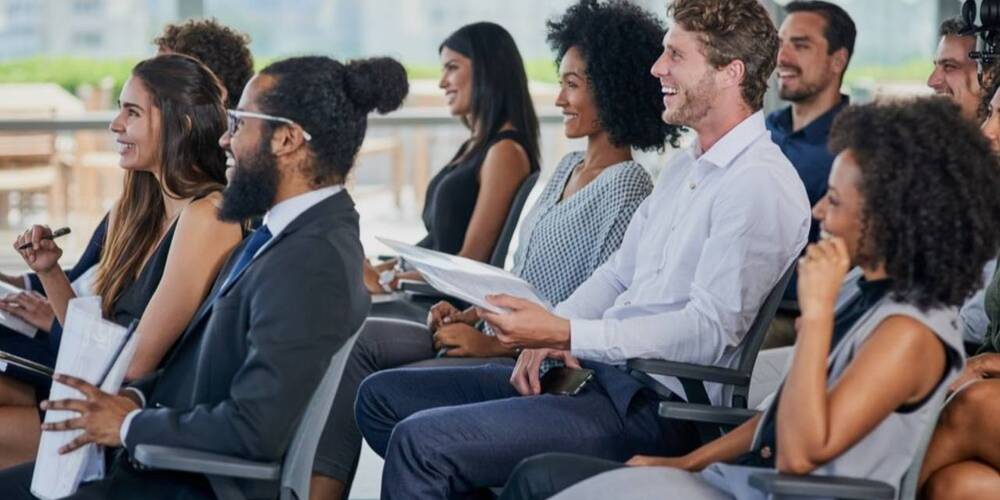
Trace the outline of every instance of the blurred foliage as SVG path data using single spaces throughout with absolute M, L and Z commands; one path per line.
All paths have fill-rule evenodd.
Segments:
M 73 93 L 81 84 L 98 85 L 107 78 L 113 87 L 113 95 L 117 95 L 136 60 L 132 59 L 45 58 L 33 57 L 0 63 L 0 83 L 31 82 L 55 82 Z M 895 65 L 871 65 L 850 67 L 845 79 L 848 85 L 864 84 L 868 82 L 924 82 L 932 69 L 931 61 L 918 59 Z M 551 83 L 557 82 L 557 72 L 554 62 L 549 59 L 526 60 L 526 70 L 530 80 Z M 435 65 L 408 65 L 407 69 L 411 78 L 436 80 L 439 76 L 439 68 Z M 270 60 L 258 61 L 258 68 L 265 66 Z

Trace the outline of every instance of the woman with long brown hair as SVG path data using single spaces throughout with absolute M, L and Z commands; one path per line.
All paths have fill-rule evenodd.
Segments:
M 123 193 L 110 213 L 109 228 L 98 267 L 94 289 L 101 296 L 102 316 L 124 326 L 139 318 L 137 351 L 126 377 L 133 380 L 154 370 L 183 331 L 212 284 L 221 265 L 242 237 L 240 225 L 218 221 L 216 213 L 225 181 L 226 157 L 217 142 L 227 128 L 222 86 L 209 69 L 191 57 L 171 53 L 137 63 L 119 98 L 120 109 L 109 127 L 117 142 L 120 166 L 126 170 Z M 38 442 L 38 414 L 34 406 L 48 391 L 48 381 L 19 380 L 6 375 L 0 377 L 0 467 L 30 459 Z M 50 239 L 42 239 L 51 232 L 46 226 L 33 226 L 16 240 L 15 248 L 30 242 L 30 248 L 20 252 L 28 265 L 39 277 L 59 322 L 64 323 L 69 300 L 76 296 L 58 261 L 63 251 Z M 58 351 L 59 338 L 49 338 L 52 349 Z

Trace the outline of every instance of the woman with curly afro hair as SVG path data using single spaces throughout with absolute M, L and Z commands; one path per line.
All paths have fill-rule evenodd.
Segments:
M 974 332 L 984 339 L 976 354 L 968 360 L 962 373 L 948 388 L 956 394 L 943 409 L 925 458 L 920 476 L 923 497 L 930 500 L 945 499 L 975 499 L 988 498 L 1000 490 L 1000 428 L 996 421 L 1000 411 L 1000 314 L 1000 273 L 995 273 L 980 300 L 988 320 L 985 330 Z M 991 68 L 991 93 L 984 97 L 984 119 L 982 130 L 996 152 L 1000 152 L 1000 80 L 996 65 Z
M 511 495 L 506 498 L 542 498 L 573 484 L 556 499 L 647 498 L 669 491 L 674 497 L 695 499 L 764 498 L 765 494 L 749 485 L 749 477 L 765 471 L 799 475 L 833 475 L 880 481 L 896 488 L 897 498 L 906 497 L 902 480 L 944 398 L 948 384 L 963 366 L 963 347 L 956 309 L 980 286 L 982 265 L 1000 248 L 1000 231 L 994 222 L 1000 213 L 1000 169 L 983 135 L 960 115 L 959 107 L 944 98 L 934 97 L 850 107 L 836 118 L 829 145 L 836 156 L 829 179 L 829 191 L 813 209 L 824 235 L 819 242 L 810 245 L 798 265 L 798 295 L 802 314 L 790 371 L 772 405 L 724 436 L 682 457 L 633 457 L 626 465 L 563 455 L 542 456 L 519 466 L 513 477 L 511 491 L 523 491 L 524 480 L 552 467 L 580 471 L 575 477 L 539 495 Z M 848 269 L 858 265 L 864 273 L 859 294 L 834 315 L 835 300 Z

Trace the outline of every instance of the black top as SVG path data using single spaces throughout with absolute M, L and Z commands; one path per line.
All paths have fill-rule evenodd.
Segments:
M 478 178 L 479 171 L 491 146 L 497 142 L 506 139 L 512 139 L 528 151 L 524 136 L 519 130 L 500 131 L 480 149 L 461 161 L 454 161 L 461 155 L 462 150 L 457 153 L 450 163 L 431 179 L 427 188 L 424 208 L 422 216 L 428 235 L 417 244 L 418 246 L 451 254 L 456 254 L 460 251 L 478 196 L 480 186 Z M 535 160 L 531 159 L 530 172 L 535 172 L 540 168 Z
M 152 296 L 158 287 L 164 271 L 177 221 L 175 220 L 170 227 L 158 245 L 154 253 L 145 264 L 136 279 L 126 286 L 115 303 L 110 320 L 122 326 L 128 326 L 132 320 L 141 318 Z
M 888 293 L 892 280 L 884 279 L 870 282 L 862 278 L 857 282 L 861 292 L 855 296 L 838 311 L 835 317 L 831 346 L 831 352 L 859 319 Z M 776 442 L 777 412 L 770 412 L 771 418 L 765 420 L 759 424 L 761 437 L 759 448 L 742 456 L 737 462 L 743 465 L 766 467 L 774 467 L 777 447 Z M 777 404 L 781 394 L 780 387 L 773 404 Z M 761 452 L 767 448 L 768 452 Z

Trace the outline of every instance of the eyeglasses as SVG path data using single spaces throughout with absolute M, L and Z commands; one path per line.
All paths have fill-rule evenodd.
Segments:
M 240 121 L 246 118 L 252 118 L 283 123 L 300 128 L 303 136 L 306 141 L 311 141 L 311 135 L 300 125 L 292 120 L 286 118 L 248 111 L 231 110 L 227 110 L 228 122 L 228 126 L 227 131 L 230 136 L 234 135 L 238 130 L 240 125 Z

